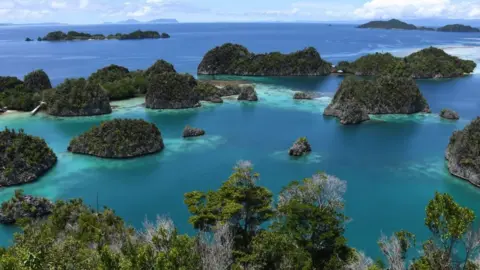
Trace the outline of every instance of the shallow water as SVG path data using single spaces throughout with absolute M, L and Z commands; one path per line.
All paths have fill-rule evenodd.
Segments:
M 59 157 L 57 166 L 38 181 L 22 187 L 28 193 L 55 199 L 81 198 L 94 207 L 98 196 L 100 205 L 108 205 L 133 225 L 140 226 L 145 217 L 153 218 L 157 213 L 170 215 L 182 232 L 193 232 L 188 222 L 188 212 L 183 202 L 183 194 L 188 191 L 215 189 L 230 175 L 231 167 L 240 159 L 250 159 L 261 176 L 261 184 L 276 192 L 291 181 L 308 177 L 318 171 L 325 171 L 347 181 L 346 214 L 353 219 L 346 229 L 350 244 L 375 258 L 380 254 L 375 242 L 382 232 L 388 234 L 401 229 L 411 230 L 423 239 L 427 233 L 423 226 L 424 207 L 437 191 L 450 193 L 461 203 L 480 213 L 478 190 L 461 180 L 451 177 L 445 167 L 443 155 L 452 132 L 463 127 L 480 113 L 480 76 L 472 75 L 464 78 L 445 80 L 422 80 L 417 82 L 435 114 L 396 115 L 374 116 L 372 121 L 356 126 L 341 126 L 336 119 L 324 117 L 322 113 L 343 78 L 338 76 L 310 78 L 234 78 L 252 80 L 258 92 L 259 102 L 252 104 L 228 99 L 222 104 L 203 103 L 202 108 L 174 111 L 156 111 L 145 109 L 141 98 L 113 103 L 118 106 L 111 115 L 85 118 L 57 118 L 44 115 L 13 114 L 0 116 L 0 125 L 24 129 L 28 133 L 43 137 Z M 227 41 L 240 42 L 257 52 L 277 50 L 287 52 L 313 45 L 330 61 L 351 60 L 371 51 L 390 51 L 397 55 L 404 55 L 416 49 L 432 45 L 443 45 L 450 52 L 479 61 L 480 55 L 472 40 L 476 35 L 407 31 L 380 31 L 355 29 L 351 26 L 327 26 L 318 24 L 180 24 L 179 25 L 145 26 L 144 30 L 157 27 L 173 36 L 170 40 L 122 42 L 104 41 L 57 43 L 24 43 L 25 36 L 36 37 L 52 30 L 48 27 L 0 27 L 0 47 L 0 74 L 18 76 L 37 68 L 44 68 L 56 84 L 67 77 L 85 76 L 105 65 L 114 63 L 133 68 L 145 68 L 159 58 L 170 60 L 179 71 L 194 73 L 202 56 L 209 48 Z M 109 160 L 69 154 L 66 149 L 70 139 L 104 120 L 113 118 L 140 118 L 153 122 L 161 129 L 167 148 L 159 154 L 132 160 Z M 287 150 L 296 139 L 307 135 L 314 152 L 305 158 L 294 159 L 287 156 Z M 104 33 L 135 30 L 130 26 L 70 26 L 74 30 Z M 206 137 L 185 140 L 180 137 L 186 124 L 206 129 Z M 436 115 L 445 106 L 460 112 L 461 119 L 455 122 L 441 119 Z M 318 92 L 319 98 L 308 101 L 296 101 L 291 98 L 297 90 Z M 0 227 L 0 242 L 5 245 L 10 243 L 12 228 Z M 0 201 L 6 200 L 13 194 L 14 188 L 0 190 Z

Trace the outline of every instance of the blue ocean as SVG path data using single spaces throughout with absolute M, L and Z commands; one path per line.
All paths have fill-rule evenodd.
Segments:
M 189 213 L 183 202 L 183 194 L 190 191 L 216 189 L 227 179 L 237 160 L 250 160 L 261 177 L 260 183 L 277 193 L 292 180 L 300 180 L 320 171 L 335 175 L 348 182 L 345 213 L 351 218 L 346 235 L 350 244 L 375 259 L 381 255 L 376 243 L 382 232 L 387 235 L 402 229 L 412 231 L 421 241 L 428 235 L 424 223 L 425 207 L 436 191 L 449 193 L 461 204 L 480 212 L 480 191 L 464 181 L 449 175 L 444 160 L 444 153 L 452 132 L 462 128 L 480 114 L 480 75 L 474 74 L 463 78 L 443 80 L 419 80 L 418 84 L 434 113 L 404 116 L 396 115 L 377 116 L 372 121 L 356 126 L 341 126 L 337 120 L 322 115 L 343 78 L 338 76 L 294 78 L 238 77 L 233 79 L 254 81 L 259 97 L 259 103 L 247 104 L 228 99 L 222 104 L 204 104 L 201 108 L 173 111 L 155 111 L 142 108 L 143 98 L 117 102 L 113 114 L 106 116 L 79 118 L 56 118 L 40 114 L 32 118 L 29 114 L 15 113 L 0 116 L 0 126 L 24 129 L 27 133 L 43 137 L 56 153 L 59 161 L 55 168 L 36 182 L 22 187 L 26 193 L 56 199 L 81 198 L 93 207 L 105 205 L 113 209 L 131 225 L 139 227 L 145 218 L 154 219 L 157 214 L 170 216 L 182 233 L 193 233 L 188 221 Z M 0 75 L 22 76 L 35 69 L 44 69 L 55 85 L 71 77 L 85 77 L 98 69 L 111 64 L 121 65 L 133 70 L 146 68 L 161 58 L 173 63 L 178 72 L 194 73 L 203 56 L 209 49 L 227 42 L 240 43 L 256 53 L 276 51 L 287 53 L 313 45 L 325 59 L 333 63 L 343 60 L 352 60 L 371 52 L 390 52 L 400 57 L 429 46 L 437 46 L 454 55 L 480 62 L 480 35 L 476 33 L 453 33 L 357 29 L 352 25 L 256 23 L 248 24 L 209 24 L 53 26 L 0 26 Z M 104 120 L 113 118 L 141 118 L 156 124 L 161 130 L 166 147 L 162 153 L 133 160 L 108 160 L 70 154 L 66 151 L 69 140 Z M 24 42 L 26 37 L 36 38 L 55 30 L 71 30 L 105 34 L 130 32 L 138 29 L 166 32 L 173 38 L 165 40 L 50 42 Z M 297 138 L 306 135 L 314 151 L 303 159 L 291 159 L 286 151 Z M 185 140 L 180 137 L 186 124 L 205 129 L 208 135 L 197 139 Z M 321 97 L 310 101 L 294 101 L 291 96 L 297 90 L 316 91 Z M 461 119 L 455 122 L 439 119 L 438 112 L 443 108 L 450 108 L 459 112 Z M 14 228 L 0 227 L 0 243 L 5 246 L 12 242 Z M 16 188 L 5 188 L 0 191 L 0 201 L 8 200 Z

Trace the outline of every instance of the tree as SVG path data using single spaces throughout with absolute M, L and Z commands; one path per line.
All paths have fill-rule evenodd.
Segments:
M 234 169 L 233 173 L 226 182 L 225 181 L 218 191 L 211 191 L 206 193 L 197 191 L 185 194 L 185 202 L 189 210 L 192 215 L 189 220 L 195 229 L 211 232 L 215 225 L 229 223 L 235 236 L 235 240 L 234 249 L 237 256 L 243 256 L 251 251 L 251 242 L 253 238 L 261 229 L 260 225 L 269 220 L 273 217 L 272 200 L 272 194 L 268 189 L 258 186 L 259 175 L 253 172 L 253 167 L 251 163 L 247 161 L 240 161 Z

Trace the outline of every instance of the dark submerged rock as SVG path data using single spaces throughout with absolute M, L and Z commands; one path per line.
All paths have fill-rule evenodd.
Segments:
M 448 168 L 451 174 L 455 176 L 466 180 L 478 187 L 480 187 L 480 117 L 478 117 L 474 120 L 461 131 L 455 131 L 451 137 L 445 153 Z
M 205 135 L 205 131 L 199 128 L 194 128 L 187 125 L 184 129 L 183 132 L 182 136 L 185 138 L 190 137 L 196 137 Z
M 10 186 L 23 184 L 32 182 L 47 172 L 56 164 L 57 160 L 56 156 L 43 139 L 25 134 L 22 130 L 17 131 L 6 128 L 0 134 L 0 186 Z
M 143 120 L 127 119 L 117 119 L 103 122 L 98 126 L 94 126 L 88 131 L 79 136 L 72 139 L 68 147 L 68 151 L 75 153 L 95 156 L 105 158 L 116 158 L 114 159 L 130 158 L 152 154 L 163 150 L 164 146 L 161 133 L 156 126 Z
M 324 115 L 340 118 L 344 117 L 346 122 L 350 115 L 355 112 L 364 115 L 356 119 L 365 119 L 363 109 L 368 114 L 409 114 L 421 112 L 430 112 L 428 104 L 413 79 L 409 78 L 398 78 L 391 76 L 383 76 L 372 80 L 365 80 L 352 77 L 347 77 L 341 84 L 331 103 L 324 111 Z M 361 110 L 357 107 L 360 106 Z
M 306 137 L 302 137 L 297 140 L 289 150 L 289 155 L 292 156 L 302 156 L 302 155 L 310 153 L 312 151 L 309 142 L 308 142 Z
M 331 73 L 331 64 L 323 60 L 315 48 L 311 47 L 289 54 L 282 54 L 278 52 L 263 54 L 255 54 L 250 52 L 244 46 L 230 43 L 226 43 L 207 52 L 202 61 L 198 67 L 198 74 L 209 75 L 216 75 L 220 74 L 229 75 L 258 76 L 319 76 L 326 75 Z
M 45 97 L 47 104 L 47 113 L 51 115 L 64 117 L 77 116 L 86 116 L 110 114 L 112 111 L 107 93 L 98 83 L 85 80 L 82 78 L 80 79 L 68 79 L 54 89 L 45 93 Z
M 37 219 L 45 217 L 52 213 L 52 210 L 54 206 L 52 202 L 44 198 L 31 196 L 32 195 L 23 195 L 23 190 L 16 190 L 13 198 L 8 201 L 2 203 L 0 210 L 0 224 L 10 225 L 15 224 L 18 220 L 23 219 Z
M 248 87 L 243 87 L 238 97 L 238 100 L 241 101 L 258 101 L 258 98 L 255 89 L 251 86 L 246 86 Z
M 293 99 L 300 100 L 310 100 L 314 98 L 314 95 L 310 93 L 302 92 L 296 92 L 293 97 Z
M 458 113 L 452 110 L 448 109 L 442 109 L 442 111 L 440 113 L 440 117 L 447 119 L 454 120 L 458 120 L 460 118 Z
M 155 74 L 149 78 L 148 88 L 146 96 L 146 107 L 152 109 L 181 109 L 199 107 L 200 105 L 200 99 L 199 94 L 194 90 L 197 85 L 196 80 L 191 75 L 185 74 L 179 74 L 169 72 L 171 73 Z

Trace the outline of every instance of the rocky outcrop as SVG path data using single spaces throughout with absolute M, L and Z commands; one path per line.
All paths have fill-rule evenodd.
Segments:
M 353 114 L 360 113 L 361 117 L 357 116 L 357 119 L 366 119 L 365 113 L 370 114 L 409 114 L 421 112 L 430 112 L 429 106 L 413 79 L 409 78 L 398 78 L 391 76 L 383 76 L 373 80 L 365 80 L 352 77 L 346 78 L 341 84 L 331 103 L 324 111 L 324 115 L 329 116 L 334 116 L 340 118 L 345 118 L 345 122 L 350 122 L 346 120 Z M 358 106 L 362 107 L 359 110 Z
M 195 79 L 191 75 L 185 74 L 179 74 L 169 72 L 171 73 L 155 74 L 149 77 L 148 88 L 146 96 L 146 107 L 152 109 L 181 109 L 199 107 L 200 96 L 195 90 L 197 84 Z
M 459 118 L 459 114 L 456 112 L 452 110 L 448 109 L 442 109 L 442 111 L 440 113 L 440 117 L 451 120 L 458 120 Z
M 450 139 L 450 141 L 445 154 L 449 171 L 453 175 L 466 180 L 480 188 L 480 117 L 478 117 L 474 120 L 461 131 L 454 132 Z
M 258 101 L 258 98 L 255 90 L 252 86 L 243 87 L 238 97 L 238 100 L 241 101 Z
M 194 128 L 187 125 L 184 129 L 183 131 L 183 135 L 181 135 L 185 138 L 192 137 L 196 137 L 205 135 L 205 131 L 199 128 Z
M 249 52 L 247 48 L 237 44 L 227 43 L 209 51 L 204 57 L 197 70 L 198 74 L 209 75 L 222 75 L 259 76 L 323 76 L 331 73 L 331 64 L 323 60 L 315 48 L 310 47 L 303 50 L 288 54 L 282 54 L 277 52 L 262 54 L 256 54 Z
M 159 129 L 153 124 L 143 120 L 125 119 L 117 119 L 103 122 L 98 126 L 94 126 L 88 131 L 79 136 L 72 139 L 68 147 L 68 151 L 74 153 L 89 155 L 105 158 L 112 158 L 117 159 L 138 157 L 159 152 L 164 148 L 163 140 Z
M 64 117 L 81 116 L 88 116 L 108 114 L 112 112 L 107 92 L 97 83 L 88 81 L 82 78 L 83 79 L 68 79 L 53 90 L 49 91 L 44 94 L 47 105 L 47 113 L 51 115 Z
M 29 195 L 23 195 L 23 190 L 16 190 L 13 198 L 8 201 L 2 203 L 0 211 L 0 224 L 9 225 L 15 224 L 18 220 L 23 219 L 36 219 L 45 217 L 52 213 L 52 210 L 54 206 L 52 202 L 44 198 L 36 197 Z
M 47 89 L 51 89 L 52 87 L 50 80 L 47 74 L 42 70 L 36 70 L 32 72 L 31 72 L 24 77 L 24 84 L 25 88 L 26 88 L 33 91 L 39 91 Z
M 300 100 L 310 100 L 314 98 L 314 95 L 312 93 L 300 92 L 296 92 L 293 97 L 293 99 Z
M 23 184 L 32 182 L 47 172 L 56 164 L 57 160 L 56 156 L 43 139 L 25 134 L 22 130 L 16 131 L 5 128 L 0 134 L 0 169 L 0 186 L 10 186 Z
M 166 61 L 161 59 L 162 60 L 157 60 L 154 64 L 145 71 L 145 76 L 150 76 L 154 74 L 158 74 L 169 73 L 171 72 L 176 73 L 176 71 L 173 65 L 170 63 Z
M 289 155 L 292 156 L 301 156 L 309 153 L 312 151 L 309 143 L 306 138 L 307 137 L 302 137 L 297 140 L 289 150 Z
M 367 111 L 364 107 L 359 104 L 355 102 L 348 104 L 345 108 L 340 117 L 340 123 L 344 125 L 358 124 L 362 122 L 370 120 L 370 118 Z

